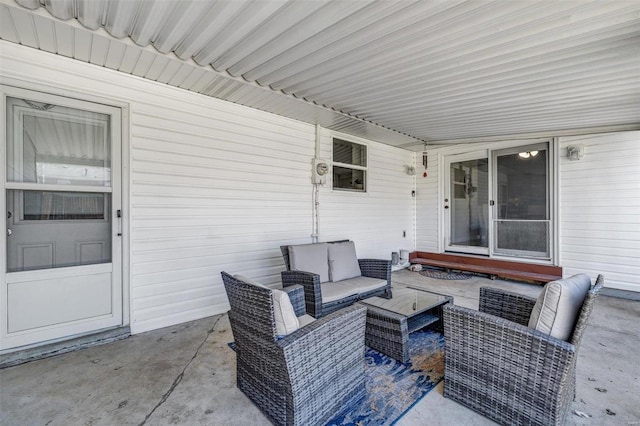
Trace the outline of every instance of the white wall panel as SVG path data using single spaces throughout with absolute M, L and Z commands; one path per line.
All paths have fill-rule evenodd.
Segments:
M 2 57 L 2 81 L 27 85 L 37 84 L 49 91 L 90 100 L 96 97 L 130 105 L 130 261 L 131 328 L 135 333 L 224 312 L 229 308 L 219 271 L 240 272 L 269 285 L 280 286 L 280 273 L 284 268 L 279 248 L 281 244 L 310 242 L 312 229 L 311 161 L 315 151 L 315 127 L 301 122 L 58 56 L 0 41 Z M 325 236 L 355 239 L 361 255 L 390 257 L 391 250 L 413 247 L 412 204 L 411 193 L 413 178 L 404 174 L 403 165 L 413 163 L 413 153 L 366 140 L 369 146 L 371 192 L 362 197 L 323 190 Z M 402 238 L 402 230 L 407 230 L 407 239 Z
M 629 132 L 560 138 L 560 262 L 564 269 L 565 276 L 580 272 L 588 273 L 593 277 L 600 273 L 604 274 L 607 287 L 640 292 L 640 132 Z M 567 145 L 583 145 L 586 154 L 580 161 L 569 161 L 566 155 Z
M 439 241 L 441 237 L 439 230 L 439 217 L 443 203 L 440 196 L 439 181 L 441 174 L 438 168 L 438 155 L 428 150 L 428 164 L 426 171 L 422 162 L 422 154 L 418 153 L 415 166 L 416 168 L 416 249 L 420 251 L 438 252 L 440 248 Z M 425 170 L 428 177 L 424 177 Z
M 358 257 L 391 259 L 391 252 L 401 249 L 413 250 L 415 246 L 414 233 L 414 200 L 410 192 L 414 189 L 414 176 L 405 175 L 404 165 L 413 165 L 415 155 L 408 151 L 393 147 L 370 142 L 335 132 L 323 131 L 321 135 L 320 158 L 331 160 L 332 150 L 332 135 L 348 141 L 364 143 L 368 146 L 367 193 L 332 190 L 331 174 L 329 173 L 326 185 L 321 188 L 319 196 L 319 241 L 349 239 L 355 241 Z M 406 236 L 402 237 L 405 230 Z

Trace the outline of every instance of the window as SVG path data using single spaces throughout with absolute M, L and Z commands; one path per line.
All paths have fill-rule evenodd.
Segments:
M 361 192 L 366 192 L 367 153 L 367 146 L 335 138 L 333 140 L 333 189 Z
M 112 196 L 113 192 L 112 169 L 112 115 L 108 109 L 99 107 L 103 112 L 77 108 L 55 103 L 46 103 L 15 97 L 6 97 L 7 144 L 6 169 L 6 215 L 10 233 L 7 239 L 7 272 L 11 272 L 104 263 L 112 263 Z M 80 101 L 72 103 L 93 109 L 95 104 L 87 104 Z
M 15 203 L 22 206 L 22 220 L 36 220 L 40 221 L 53 220 L 107 220 L 109 208 L 108 204 L 109 194 L 101 193 L 91 193 L 48 191 L 15 191 L 15 196 L 22 196 L 22 203 Z

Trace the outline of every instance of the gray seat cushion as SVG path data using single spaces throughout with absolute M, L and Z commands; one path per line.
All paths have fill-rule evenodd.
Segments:
M 547 283 L 538 298 L 532 311 L 528 326 L 562 340 L 568 340 L 572 333 L 579 313 L 591 284 L 589 276 L 585 274 L 579 274 L 568 278 Z
M 328 243 L 318 243 L 314 244 L 295 245 L 289 246 L 290 269 L 293 270 L 314 273 L 319 275 L 321 283 L 329 281 L 328 252 Z
M 321 284 L 322 303 L 327 303 L 368 292 L 374 290 L 382 288 L 387 285 L 387 281 L 374 278 L 360 276 L 337 282 L 329 282 Z
M 328 245 L 328 255 L 330 278 L 331 282 L 336 282 L 347 279 L 361 276 L 361 272 L 356 254 L 355 245 L 352 241 L 347 242 L 337 243 Z
M 379 289 L 384 288 L 387 284 L 387 280 L 381 280 L 378 278 L 373 278 L 361 276 L 356 277 L 345 280 L 335 283 L 339 285 L 354 289 L 358 294 L 360 294 Z
M 321 284 L 321 288 L 322 304 L 332 302 L 343 299 L 348 297 L 358 295 L 358 289 L 349 286 L 341 285 L 341 283 L 326 282 Z
M 307 325 L 310 324 L 315 321 L 315 318 L 313 316 L 306 314 L 305 314 L 297 318 L 298 319 L 300 328 L 302 328 Z

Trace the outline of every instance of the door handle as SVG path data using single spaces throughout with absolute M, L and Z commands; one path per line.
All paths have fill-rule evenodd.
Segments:
M 12 235 L 12 230 L 8 228 L 7 231 L 7 235 L 10 236 Z
M 119 208 L 116 213 L 117 219 L 117 223 L 118 227 L 117 231 L 117 236 L 122 236 L 122 212 Z

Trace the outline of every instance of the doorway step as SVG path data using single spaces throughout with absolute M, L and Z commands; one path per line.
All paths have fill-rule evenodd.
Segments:
M 25 363 L 82 349 L 125 339 L 131 336 L 130 328 L 128 325 L 115 328 L 52 343 L 27 348 L 6 353 L 0 353 L 0 369 L 11 367 Z
M 409 257 L 410 263 L 438 267 L 447 270 L 466 271 L 479 273 L 489 275 L 492 279 L 501 278 L 530 282 L 542 284 L 562 278 L 562 267 L 492 259 L 480 256 L 460 255 L 436 253 L 417 251 L 411 253 Z

